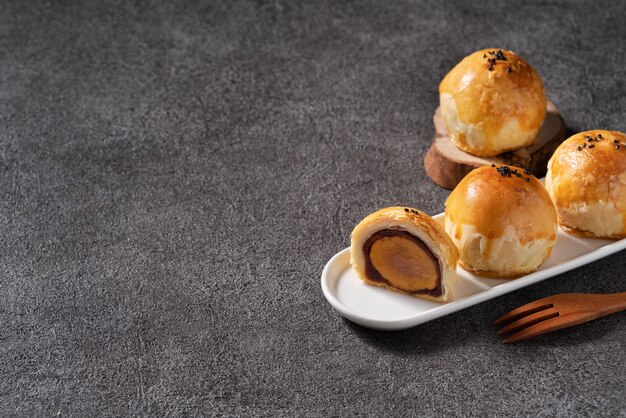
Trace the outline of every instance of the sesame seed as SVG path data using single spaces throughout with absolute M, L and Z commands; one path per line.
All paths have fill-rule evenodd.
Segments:
M 592 149 L 590 148 L 594 148 L 595 145 L 593 144 L 591 144 L 591 146 L 590 144 L 588 148 Z
M 516 170 L 511 170 L 510 167 L 506 166 L 501 166 L 503 167 L 496 168 L 496 172 L 497 171 L 504 177 L 511 177 L 511 174 L 516 174 Z
M 615 148 L 618 150 L 620 149 L 620 145 L 618 144 L 614 146 L 616 147 Z
M 527 176 L 525 179 L 526 182 L 529 182 L 530 180 L 529 176 L 528 178 Z
M 404 209 L 405 212 L 409 212 L 409 209 L 407 208 Z
M 582 149 L 581 146 L 578 146 L 577 149 L 579 151 L 583 150 Z

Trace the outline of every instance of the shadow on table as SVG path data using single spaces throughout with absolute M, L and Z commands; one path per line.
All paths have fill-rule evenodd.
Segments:
M 489 323 L 480 324 L 477 320 L 468 321 L 459 313 L 425 323 L 409 329 L 397 331 L 376 331 L 361 326 L 344 319 L 345 323 L 350 327 L 354 334 L 368 344 L 385 351 L 406 354 L 418 354 L 435 353 L 453 347 L 462 345 L 473 339 L 485 338 L 486 334 L 490 334 L 490 339 L 494 340 L 495 333 Z
M 604 318 L 585 324 L 535 337 L 535 338 L 509 345 L 502 344 L 504 338 L 496 335 L 497 329 L 487 322 L 478 329 L 474 329 L 473 323 L 463 325 L 463 318 L 458 318 L 453 325 L 444 320 L 436 320 L 410 329 L 399 331 L 376 331 L 365 328 L 344 319 L 356 336 L 368 344 L 374 346 L 383 351 L 409 355 L 432 354 L 469 344 L 477 344 L 477 341 L 482 340 L 480 344 L 488 346 L 498 345 L 506 347 L 512 351 L 525 353 L 540 348 L 552 347 L 556 348 L 571 347 L 579 345 L 585 345 L 601 339 L 626 321 L 626 313 Z
M 523 353 L 534 352 L 538 348 L 554 347 L 570 347 L 592 343 L 601 339 L 623 325 L 626 320 L 626 312 L 619 313 L 584 324 L 535 337 L 535 338 L 509 345 L 501 344 L 505 337 L 495 335 L 498 328 L 492 325 L 493 320 L 499 315 L 494 313 L 493 305 L 487 304 L 456 313 L 406 330 L 396 331 L 376 331 L 357 325 L 345 319 L 343 320 L 356 336 L 368 344 L 374 346 L 383 351 L 408 355 L 415 355 L 436 353 L 465 345 L 474 345 L 491 346 L 490 351 L 510 350 L 511 353 Z

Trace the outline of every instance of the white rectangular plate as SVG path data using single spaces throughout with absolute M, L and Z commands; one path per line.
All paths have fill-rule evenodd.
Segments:
M 321 279 L 322 290 L 329 303 L 343 316 L 356 323 L 369 328 L 383 330 L 398 330 L 412 327 L 480 303 L 541 281 L 615 253 L 626 248 L 626 239 L 617 241 L 581 238 L 570 235 L 559 229 L 557 239 L 551 255 L 540 267 L 537 271 L 519 278 L 510 280 L 479 277 L 459 267 L 457 269 L 459 277 L 453 292 L 454 300 L 443 304 L 424 300 L 396 292 L 366 284 L 359 279 L 349 263 L 350 255 L 349 248 L 344 249 L 331 258 L 324 268 Z M 432 217 L 442 224 L 443 213 Z

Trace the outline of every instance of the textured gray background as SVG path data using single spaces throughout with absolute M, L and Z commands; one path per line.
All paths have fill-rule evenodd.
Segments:
M 372 332 L 341 319 L 324 300 L 318 283 L 322 267 L 333 254 L 348 245 L 351 228 L 367 213 L 391 204 L 412 205 L 433 214 L 441 211 L 447 192 L 427 181 L 421 160 L 433 132 L 431 121 L 440 79 L 463 56 L 482 47 L 512 48 L 528 59 L 542 75 L 550 97 L 560 108 L 571 130 L 601 128 L 625 130 L 626 2 L 522 1 L 468 5 L 465 1 L 274 2 L 213 2 L 202 5 L 146 3 L 1 2 L 0 16 L 0 416 L 247 415 L 535 415 L 626 416 L 626 315 L 622 314 L 514 346 L 503 346 L 490 324 L 498 315 L 531 300 L 559 292 L 625 292 L 626 257 L 623 252 L 542 283 L 410 330 L 393 333 Z

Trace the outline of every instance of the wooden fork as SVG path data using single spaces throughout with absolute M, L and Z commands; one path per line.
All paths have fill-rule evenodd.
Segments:
M 573 293 L 558 294 L 541 299 L 522 306 L 502 316 L 495 321 L 494 325 L 510 323 L 503 328 L 499 330 L 497 334 L 512 334 L 505 339 L 503 343 L 512 343 L 534 337 L 538 335 L 588 322 L 626 309 L 626 292 L 611 294 L 595 294 Z

